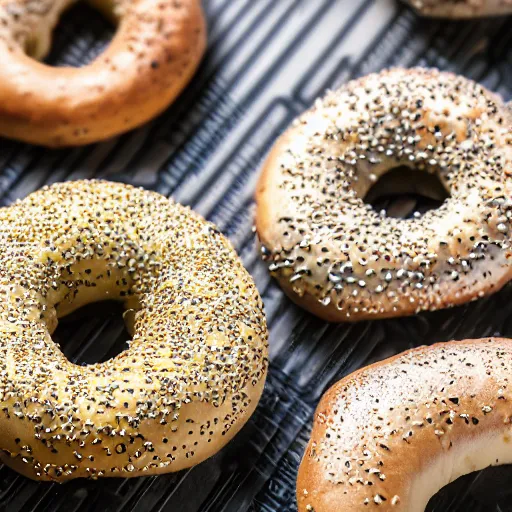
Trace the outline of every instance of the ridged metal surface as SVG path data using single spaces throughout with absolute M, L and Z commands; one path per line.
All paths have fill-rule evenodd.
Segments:
M 512 17 L 459 23 L 421 20 L 395 0 L 204 0 L 209 22 L 209 50 L 197 75 L 177 103 L 152 123 L 120 138 L 90 147 L 68 150 L 47 150 L 0 139 L 0 202 L 5 205 L 48 183 L 69 179 L 98 177 L 125 181 L 159 191 L 189 205 L 214 222 L 230 237 L 257 283 L 265 303 L 270 328 L 271 366 L 264 397 L 252 419 L 236 440 L 214 458 L 190 470 L 164 476 L 130 480 L 76 481 L 63 485 L 35 483 L 4 467 L 0 469 L 0 511 L 84 511 L 263 512 L 296 510 L 294 494 L 296 472 L 309 434 L 314 408 L 324 390 L 335 381 L 360 366 L 422 343 L 499 334 L 512 336 L 512 286 L 495 296 L 460 308 L 403 319 L 346 325 L 328 325 L 290 304 L 259 262 L 252 231 L 254 187 L 261 161 L 277 135 L 325 89 L 384 67 L 423 65 L 456 71 L 479 81 L 510 99 L 512 92 Z M 62 322 L 55 336 L 70 359 L 84 363 L 107 359 L 122 349 L 127 338 L 118 309 L 92 308 Z M 512 468 L 496 468 L 469 475 L 446 488 L 429 503 L 429 511 L 511 511 Z M 58 30 L 49 62 L 58 65 L 79 65 L 92 59 L 105 45 L 113 31 L 98 13 L 79 5 L 66 14 Z

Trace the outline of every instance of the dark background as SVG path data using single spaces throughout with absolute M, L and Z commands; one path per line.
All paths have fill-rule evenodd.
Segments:
M 512 94 L 512 18 L 459 22 L 423 20 L 394 0 L 204 0 L 209 26 L 209 48 L 199 72 L 180 99 L 164 115 L 137 131 L 98 145 L 69 150 L 48 150 L 0 139 L 0 201 L 4 206 L 47 183 L 69 179 L 100 177 L 138 184 L 170 196 L 192 207 L 217 225 L 232 241 L 255 280 L 264 299 L 270 330 L 271 367 L 264 396 L 254 416 L 238 437 L 217 456 L 190 470 L 164 476 L 126 480 L 76 481 L 63 485 L 35 483 L 2 466 L 0 470 L 0 511 L 84 511 L 263 512 L 296 510 L 294 497 L 296 472 L 309 434 L 314 408 L 325 388 L 356 368 L 413 346 L 438 341 L 495 335 L 512 335 L 512 287 L 508 287 L 493 297 L 452 310 L 419 315 L 412 318 L 332 326 L 298 309 L 285 298 L 258 258 L 253 232 L 253 192 L 262 159 L 277 135 L 325 89 L 388 66 L 435 66 L 469 76 L 510 99 Z M 124 330 L 119 307 L 90 307 L 62 321 L 54 337 L 71 360 L 83 363 L 106 360 L 122 350 L 129 335 Z M 512 468 L 502 467 L 471 474 L 448 486 L 430 502 L 429 511 L 512 511 Z M 114 31 L 94 10 L 80 4 L 67 13 L 58 27 L 49 64 L 82 66 L 100 52 Z

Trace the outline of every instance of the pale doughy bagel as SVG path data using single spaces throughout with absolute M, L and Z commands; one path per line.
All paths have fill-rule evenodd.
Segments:
M 200 0 L 88 0 L 118 25 L 118 30 L 107 50 L 90 64 L 80 68 L 52 67 L 36 61 L 25 52 L 41 60 L 49 50 L 52 32 L 61 14 L 75 0 L 0 0 L 0 135 L 46 146 L 82 145 L 104 139 L 127 131 L 145 122 L 165 109 L 178 95 L 193 75 L 205 48 L 206 32 Z
M 415 8 L 421 15 L 437 17 L 464 18 L 503 15 L 512 13 L 512 0 L 404 0 L 409 4 Z
M 501 100 L 481 86 L 467 79 L 435 70 L 395 69 L 356 80 L 327 95 L 293 123 L 275 144 L 265 164 L 257 189 L 256 229 L 261 243 L 263 257 L 287 294 L 300 305 L 328 321 L 346 321 L 403 315 L 455 305 L 495 291 L 511 278 L 512 270 L 509 255 L 512 183 L 510 177 L 512 170 L 512 116 Z M 390 169 L 401 165 L 437 174 L 451 195 L 440 208 L 429 211 L 419 218 L 399 219 L 383 216 L 362 200 L 374 182 Z
M 422 512 L 430 499 L 439 489 L 460 476 L 493 465 L 512 463 L 512 390 L 510 379 L 512 368 L 512 339 L 483 339 L 445 343 L 415 349 L 355 372 L 334 385 L 323 397 L 316 412 L 312 435 L 299 470 L 297 485 L 297 498 L 300 512 L 390 511 Z
M 197 464 L 218 451 L 237 433 L 256 407 L 264 385 L 267 366 L 267 332 L 262 303 L 255 286 L 230 244 L 215 227 L 191 211 L 158 194 L 124 185 L 98 181 L 61 183 L 38 191 L 10 207 L 0 209 L 1 238 L 0 255 L 0 460 L 29 477 L 46 480 L 63 480 L 77 477 L 136 476 L 175 471 Z M 69 362 L 50 337 L 59 317 L 89 302 L 108 298 L 122 300 L 131 311 L 133 337 L 128 349 L 107 362 L 82 367 Z

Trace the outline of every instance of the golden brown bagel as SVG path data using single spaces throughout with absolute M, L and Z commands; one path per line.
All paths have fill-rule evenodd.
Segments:
M 46 146 L 64 146 L 88 144 L 125 132 L 147 121 L 162 111 L 177 97 L 194 73 L 205 49 L 206 31 L 200 0 L 88 0 L 119 26 L 109 48 L 90 64 L 80 68 L 51 67 L 35 60 L 44 58 L 50 47 L 52 30 L 63 12 L 74 0 L 0 0 L 0 135 Z
M 256 226 L 263 257 L 284 290 L 296 303 L 328 321 L 351 321 L 403 315 L 455 305 L 494 292 L 512 277 L 512 265 L 509 258 L 512 208 L 512 115 L 500 98 L 468 79 L 435 70 L 415 69 L 394 69 L 355 80 L 328 94 L 293 123 L 274 145 L 264 165 L 256 193 Z M 401 219 L 386 217 L 364 202 L 364 196 L 381 175 L 398 166 L 435 173 L 451 195 L 440 208 L 429 211 L 419 218 Z
M 512 13 L 512 0 L 404 0 L 417 10 L 421 14 L 425 16 L 439 17 L 462 18 L 503 15 Z
M 57 481 L 79 477 L 121 476 L 128 477 L 175 471 L 197 464 L 215 453 L 235 435 L 254 411 L 263 389 L 267 367 L 267 332 L 262 303 L 254 284 L 226 238 L 194 212 L 155 193 L 120 184 L 96 181 L 82 181 L 58 184 L 38 191 L 12 206 L 0 209 L 1 238 L 0 255 L 0 460 L 30 478 Z M 128 349 L 107 362 L 83 366 L 70 363 L 50 337 L 60 317 L 87 303 L 107 298 L 122 300 L 131 314 L 126 316 L 133 336 Z
M 297 485 L 298 512 L 334 512 L 385 511 L 422 512 L 430 499 L 439 489 L 460 476 L 489 466 L 512 463 L 512 386 L 510 379 L 512 368 L 512 339 L 483 339 L 446 343 L 417 348 L 355 372 L 334 385 L 323 397 L 316 411 L 312 435 L 299 470 Z

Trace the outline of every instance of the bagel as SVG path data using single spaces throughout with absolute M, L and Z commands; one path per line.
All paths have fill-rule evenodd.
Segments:
M 496 291 L 511 278 L 510 241 L 512 150 L 512 115 L 501 99 L 469 79 L 435 70 L 415 69 L 393 69 L 352 81 L 336 91 L 330 92 L 297 120 L 276 142 L 263 166 L 256 193 L 256 229 L 261 245 L 262 256 L 286 293 L 298 304 L 324 319 L 335 322 L 390 317 L 452 306 Z M 409 167 L 411 173 L 420 170 L 436 174 L 451 196 L 438 208 L 411 219 L 389 218 L 374 210 L 363 199 L 371 186 L 386 172 L 399 166 Z
M 360 370 L 336 383 L 322 398 L 316 412 L 312 434 L 299 470 L 297 484 L 298 512 L 323 512 L 388 510 L 392 511 L 423 512 L 430 499 L 438 490 L 460 476 L 493 465 L 512 463 L 512 389 L 509 382 L 512 369 L 512 340 L 495 338 L 444 343 L 414 349 Z
M 9 207 L 1 208 L 0 285 L 0 460 L 32 479 L 60 481 L 78 477 L 141 476 L 189 468 L 214 454 L 234 436 L 254 411 L 263 389 L 267 367 L 267 332 L 262 303 L 254 284 L 229 242 L 217 229 L 192 211 L 158 194 L 120 184 L 98 181 L 81 181 L 58 184 L 41 189 Z M 127 311 L 128 329 L 134 333 L 128 349 L 106 362 L 83 366 L 70 363 L 51 339 L 58 318 L 87 303 L 107 298 L 123 301 Z
M 508 0 L 416 0 L 404 0 L 418 11 L 421 15 L 435 17 L 465 18 L 476 17 L 504 15 L 512 13 L 512 2 Z
M 140 125 L 163 111 L 179 94 L 195 72 L 206 45 L 206 30 L 200 0 L 88 0 L 100 10 L 119 27 L 109 47 L 90 64 L 79 68 L 49 66 L 35 60 L 44 58 L 49 51 L 52 32 L 62 12 L 72 4 L 75 0 L 0 0 L 0 135 L 31 143 L 54 147 L 84 145 L 117 135 Z

